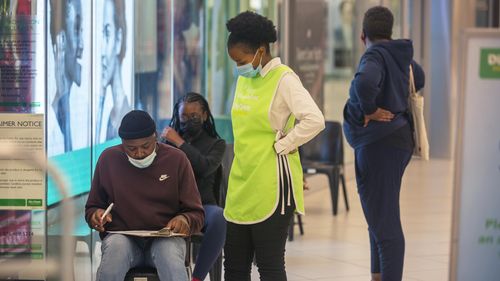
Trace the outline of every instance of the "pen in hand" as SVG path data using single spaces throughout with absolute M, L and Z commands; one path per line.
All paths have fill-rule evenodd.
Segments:
M 103 221 L 106 216 L 110 213 L 112 208 L 113 208 L 114 204 L 115 203 L 111 203 L 108 207 L 103 214 L 100 219 L 101 223 L 104 224 L 104 221 Z

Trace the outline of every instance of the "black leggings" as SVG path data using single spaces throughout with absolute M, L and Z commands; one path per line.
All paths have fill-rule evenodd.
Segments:
M 227 222 L 226 243 L 224 248 L 225 258 L 224 264 L 225 268 L 225 281 L 251 281 L 251 266 L 254 255 L 256 261 L 261 281 L 286 281 L 287 279 L 285 268 L 285 248 L 289 227 L 295 208 L 292 195 L 290 205 L 284 207 L 284 214 L 281 214 L 282 208 L 282 199 L 286 204 L 291 178 L 282 177 L 283 181 L 280 180 L 280 190 L 278 206 L 272 215 L 264 221 L 259 223 L 246 225 Z M 281 162 L 284 171 L 287 166 Z
M 225 258 L 224 264 L 225 268 L 225 281 L 251 281 L 251 266 L 254 254 L 260 276 L 260 280 L 265 281 L 286 281 L 285 262 L 284 255 L 289 226 L 295 207 L 292 203 L 292 206 L 286 206 L 284 215 L 280 214 L 281 209 L 279 204 L 273 215 L 266 220 L 260 223 L 248 225 L 237 224 L 228 222 L 227 229 L 226 243 L 224 248 Z
M 280 187 L 278 204 L 273 214 L 263 222 L 246 225 L 227 222 L 226 243 L 224 249 L 225 260 L 224 263 L 226 281 L 251 281 L 251 269 L 252 261 L 255 257 L 261 281 L 286 281 L 287 279 L 285 268 L 285 248 L 289 227 L 295 208 L 295 203 L 292 195 L 290 199 L 290 206 L 286 206 L 289 192 L 289 184 L 292 180 L 289 173 L 284 173 L 279 181 Z M 288 167 L 285 156 L 280 156 L 280 162 L 284 172 Z M 285 203 L 284 210 L 284 214 L 282 214 L 282 199 Z

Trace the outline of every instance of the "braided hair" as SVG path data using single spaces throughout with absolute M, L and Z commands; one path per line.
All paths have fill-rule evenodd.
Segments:
M 175 131 L 180 132 L 180 120 L 179 111 L 181 104 L 198 102 L 202 108 L 207 114 L 207 120 L 203 122 L 203 127 L 204 131 L 208 133 L 211 137 L 217 138 L 221 138 L 216 131 L 215 122 L 207 101 L 201 94 L 192 92 L 190 92 L 179 98 L 174 106 L 173 110 L 173 114 L 172 118 L 170 122 L 170 127 L 172 127 Z

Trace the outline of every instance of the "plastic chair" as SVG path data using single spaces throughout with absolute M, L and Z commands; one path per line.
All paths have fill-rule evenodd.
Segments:
M 230 171 L 234 157 L 234 144 L 230 143 L 226 143 L 226 146 L 225 153 L 222 160 L 222 164 L 223 168 L 222 173 L 221 190 L 220 188 L 221 195 L 220 193 L 221 199 L 220 205 L 223 209 L 225 206 L 225 200 L 227 192 L 228 186 L 228 182 Z
M 133 267 L 135 268 L 130 269 L 127 274 L 124 281 L 160 281 L 155 268 L 149 267 Z
M 344 173 L 344 164 L 343 141 L 342 126 L 339 122 L 331 121 L 327 121 L 325 129 L 317 136 L 314 139 L 300 147 L 300 154 L 304 173 L 309 174 L 325 174 L 328 176 L 332 203 L 332 209 L 333 215 L 337 215 L 338 211 L 339 182 L 342 183 L 345 205 L 346 205 L 346 210 L 349 211 L 349 205 L 347 195 Z
M 302 221 L 302 217 L 300 214 L 296 213 L 292 216 L 289 228 L 288 235 L 288 239 L 289 241 L 293 241 L 294 239 L 294 228 L 296 224 L 297 226 L 298 224 L 300 236 L 304 234 L 304 230 Z M 297 221 L 296 223 L 295 219 L 296 217 Z

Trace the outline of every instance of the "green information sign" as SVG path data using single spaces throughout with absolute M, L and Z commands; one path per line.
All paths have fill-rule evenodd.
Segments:
M 500 48 L 482 48 L 480 52 L 480 78 L 495 79 L 500 79 Z
M 0 199 L 0 206 L 6 206 L 13 207 L 11 206 L 21 207 L 25 206 L 32 207 L 42 207 L 43 205 L 43 200 L 41 199 Z
M 44 205 L 41 203 L 43 203 L 42 199 L 27 199 L 27 206 L 31 206 L 40 207 Z
M 26 199 L 0 199 L 0 206 L 4 207 L 9 206 L 7 207 L 11 207 L 16 206 L 14 207 L 26 206 Z

